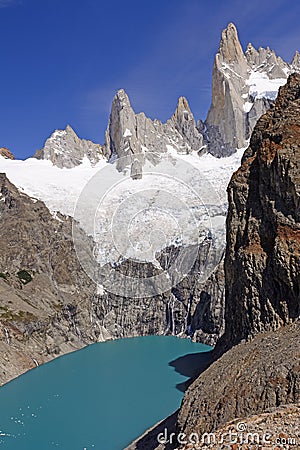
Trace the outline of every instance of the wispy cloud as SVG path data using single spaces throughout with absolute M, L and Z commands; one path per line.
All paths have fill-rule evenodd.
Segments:
M 6 8 L 12 6 L 14 6 L 20 3 L 16 0 L 0 0 L 0 8 Z

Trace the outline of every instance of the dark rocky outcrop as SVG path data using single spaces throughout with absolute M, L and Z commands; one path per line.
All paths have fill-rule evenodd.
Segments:
M 275 107 L 270 110 L 258 121 L 251 138 L 250 145 L 243 158 L 242 166 L 233 176 L 228 188 L 229 208 L 227 220 L 227 244 L 225 262 L 226 290 L 226 329 L 223 343 L 227 348 L 262 331 L 276 329 L 300 316 L 300 221 L 299 204 L 300 182 L 300 128 L 299 124 L 300 106 L 300 75 L 292 75 L 288 80 L 287 85 L 281 88 Z
M 299 361 L 300 323 L 298 319 L 300 312 L 300 216 L 299 212 L 300 174 L 300 75 L 290 75 L 286 85 L 281 88 L 275 106 L 258 121 L 251 138 L 250 146 L 244 155 L 241 167 L 233 176 L 228 188 L 229 208 L 227 223 L 227 245 L 225 259 L 226 304 L 225 309 L 225 333 L 217 344 L 216 354 L 229 350 L 206 370 L 187 390 L 179 414 L 177 424 L 178 430 L 188 433 L 193 431 L 200 433 L 214 431 L 235 418 L 246 418 L 254 414 L 260 414 L 271 408 L 286 404 L 300 402 L 300 378 Z M 251 338 L 251 342 L 241 343 Z
M 300 321 L 294 324 L 282 328 L 276 332 L 271 332 L 257 336 L 252 342 L 237 345 L 209 367 L 187 390 L 178 417 L 178 428 L 187 433 L 196 432 L 200 434 L 216 430 L 235 418 L 246 418 L 252 415 L 262 413 L 271 408 L 290 403 L 296 403 L 300 401 L 300 373 L 299 369 L 300 353 L 299 345 L 300 335 Z

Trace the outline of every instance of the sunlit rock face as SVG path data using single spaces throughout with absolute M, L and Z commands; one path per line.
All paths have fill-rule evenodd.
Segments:
M 285 62 L 268 47 L 256 49 L 249 43 L 245 52 L 244 52 L 239 41 L 237 30 L 234 24 L 230 23 L 222 33 L 220 46 L 214 62 L 212 82 L 212 103 L 205 123 L 206 127 L 206 139 L 209 151 L 217 157 L 227 156 L 239 148 L 244 148 L 258 119 L 273 103 L 276 98 L 279 87 L 285 84 L 288 76 L 293 72 L 300 72 L 299 52 L 296 52 L 291 64 Z

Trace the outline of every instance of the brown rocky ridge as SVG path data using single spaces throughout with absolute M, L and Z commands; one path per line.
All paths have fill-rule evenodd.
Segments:
M 229 210 L 227 218 L 227 243 L 225 260 L 226 293 L 225 334 L 220 344 L 227 348 L 262 331 L 274 330 L 298 318 L 300 314 L 299 290 L 300 286 L 300 218 L 299 202 L 300 186 L 300 75 L 289 76 L 287 84 L 281 88 L 274 108 L 270 109 L 258 122 L 251 137 L 250 145 L 244 155 L 241 167 L 233 176 L 228 188 Z
M 0 150 L 0 156 L 4 157 L 5 159 L 9 159 L 13 160 L 15 159 L 14 155 L 10 152 L 8 148 L 4 147 L 1 147 Z

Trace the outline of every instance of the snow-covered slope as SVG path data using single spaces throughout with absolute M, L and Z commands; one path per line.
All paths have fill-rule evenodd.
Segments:
M 249 87 L 249 95 L 252 101 L 250 103 L 252 107 L 255 100 L 259 99 L 264 98 L 271 100 L 275 100 L 277 96 L 279 88 L 285 84 L 286 84 L 286 78 L 280 78 L 270 79 L 266 73 L 253 70 L 250 73 L 249 77 L 246 81 L 246 83 Z
M 75 216 L 88 233 L 92 235 L 97 242 L 97 258 L 103 265 L 107 262 L 113 263 L 129 256 L 141 260 L 155 260 L 154 250 L 158 251 L 171 244 L 195 244 L 199 238 L 207 237 L 207 233 L 211 233 L 218 242 L 221 250 L 224 242 L 225 216 L 227 207 L 226 188 L 232 174 L 240 164 L 242 150 L 228 158 L 218 159 L 209 154 L 199 157 L 196 152 L 186 155 L 179 155 L 175 149 L 168 145 L 168 151 L 159 164 L 154 165 L 149 162 L 144 166 L 142 179 L 134 180 L 130 177 L 130 169 L 126 168 L 123 172 L 118 172 L 115 165 L 102 160 L 93 167 L 87 158 L 81 165 L 71 169 L 59 168 L 53 165 L 50 161 L 31 158 L 24 161 L 0 159 L 0 172 L 5 172 L 10 181 L 22 191 L 35 198 L 42 200 L 54 215 L 58 211 L 66 215 Z

